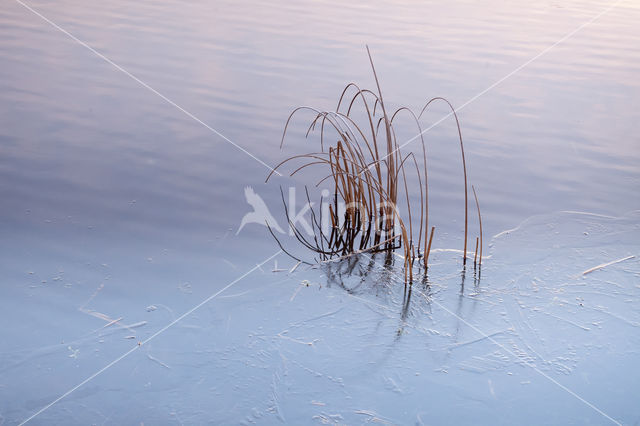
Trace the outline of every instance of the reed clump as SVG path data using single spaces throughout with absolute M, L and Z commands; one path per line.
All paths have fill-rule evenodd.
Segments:
M 412 282 L 415 261 L 426 269 L 436 227 L 429 227 L 429 201 L 427 151 L 420 122 L 421 117 L 433 102 L 445 102 L 456 122 L 464 181 L 464 233 L 463 264 L 466 265 L 468 232 L 468 192 L 467 171 L 461 129 L 455 109 L 445 98 L 437 97 L 430 99 L 418 114 L 404 106 L 392 112 L 387 110 L 368 46 L 367 51 L 376 84 L 376 90 L 363 89 L 354 83 L 348 83 L 340 96 L 335 111 L 322 111 L 309 107 L 299 107 L 293 110 L 286 122 L 280 145 L 282 149 L 290 123 L 296 114 L 306 110 L 315 114 L 308 127 L 306 135 L 319 130 L 320 150 L 285 158 L 266 178 L 267 182 L 275 172 L 287 166 L 292 167 L 289 175 L 293 176 L 310 167 L 324 168 L 323 176 L 315 185 L 327 185 L 333 188 L 333 194 L 326 198 L 320 197 L 320 209 L 313 209 L 308 191 L 306 192 L 312 233 L 305 235 L 292 221 L 287 212 L 288 208 L 283 194 L 282 198 L 288 223 L 293 234 L 302 245 L 316 254 L 321 261 L 333 260 L 361 253 L 392 252 L 402 250 L 405 282 Z M 396 120 L 401 115 L 405 115 L 415 124 L 417 133 L 413 139 L 400 144 L 396 136 Z M 407 176 L 412 173 L 417 177 L 420 203 L 419 208 L 412 207 Z M 420 148 L 418 154 L 404 148 L 414 140 L 419 140 Z M 478 263 L 478 241 L 473 263 L 479 265 L 482 260 L 482 237 L 480 236 L 480 258 Z M 476 198 L 476 204 L 480 220 L 479 205 Z M 328 142 L 328 135 L 336 137 Z

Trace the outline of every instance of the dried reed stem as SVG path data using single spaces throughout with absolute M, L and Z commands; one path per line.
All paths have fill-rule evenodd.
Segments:
M 483 264 L 482 263 L 483 238 L 482 221 L 478 199 L 475 188 L 472 184 L 472 188 L 476 204 L 478 216 L 479 225 L 480 245 L 479 265 Z
M 384 252 L 388 254 L 401 247 L 404 252 L 404 280 L 412 283 L 414 262 L 423 248 L 424 264 L 426 270 L 436 226 L 429 228 L 429 211 L 427 151 L 419 119 L 433 101 L 441 100 L 447 104 L 455 118 L 460 146 L 465 189 L 465 235 L 463 264 L 466 264 L 468 232 L 468 187 L 466 165 L 460 125 L 455 109 L 446 99 L 439 97 L 430 99 L 417 116 L 410 108 L 402 107 L 388 115 L 379 80 L 368 45 L 367 52 L 376 85 L 376 91 L 361 88 L 350 82 L 341 93 L 335 112 L 323 111 L 308 107 L 299 107 L 293 110 L 287 119 L 280 144 L 283 148 L 286 134 L 294 115 L 305 110 L 315 114 L 307 129 L 306 136 L 318 128 L 320 139 L 320 151 L 291 156 L 277 165 L 267 177 L 267 182 L 276 170 L 292 162 L 303 162 L 292 169 L 291 176 L 313 167 L 326 168 L 325 177 L 316 183 L 316 187 L 326 181 L 334 191 L 327 211 L 322 212 L 322 200 L 319 215 L 312 207 L 308 189 L 306 193 L 311 218 L 312 238 L 306 237 L 289 218 L 287 205 L 281 192 L 287 220 L 294 236 L 304 246 L 317 254 L 321 261 L 343 259 L 364 252 Z M 422 166 L 413 152 L 403 153 L 397 140 L 394 121 L 400 112 L 407 112 L 416 126 L 422 147 Z M 416 176 L 420 193 L 419 217 L 412 211 L 409 177 L 412 172 Z M 365 118 L 364 123 L 354 118 L 353 113 L 357 104 L 362 106 Z M 480 263 L 482 258 L 482 226 L 480 221 Z M 284 249 L 269 226 L 269 230 L 285 253 L 298 260 Z M 419 223 L 417 239 L 414 238 L 414 219 Z M 326 141 L 329 133 L 335 138 L 333 144 Z M 344 102 L 347 110 L 340 110 Z M 478 253 L 478 239 L 474 263 Z M 476 195 L 476 203 L 480 217 L 479 207 Z M 347 94 L 354 90 L 353 97 Z M 399 206 L 399 199 L 405 205 Z

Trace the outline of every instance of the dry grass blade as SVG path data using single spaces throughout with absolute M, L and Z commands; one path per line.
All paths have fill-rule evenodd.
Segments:
M 409 108 L 403 106 L 388 116 L 379 80 L 368 46 L 367 51 L 377 90 L 362 89 L 354 83 L 349 83 L 341 93 L 335 111 L 322 111 L 306 106 L 295 108 L 286 120 L 280 147 L 284 147 L 285 137 L 294 116 L 305 111 L 314 114 L 304 136 L 319 132 L 320 151 L 291 156 L 283 160 L 267 177 L 267 182 L 275 171 L 284 167 L 292 167 L 291 176 L 317 168 L 325 171 L 315 186 L 328 185 L 334 194 L 328 198 L 321 198 L 319 213 L 314 210 L 308 190 L 306 190 L 312 235 L 305 235 L 289 217 L 287 204 L 282 193 L 285 214 L 292 234 L 303 246 L 316 254 L 322 262 L 344 259 L 357 254 L 383 252 L 388 255 L 399 248 L 403 250 L 405 282 L 412 282 L 414 261 L 421 257 L 426 271 L 436 226 L 429 227 L 429 211 L 427 151 L 419 119 L 432 102 L 439 100 L 446 102 L 455 117 L 460 145 L 465 188 L 465 220 L 463 265 L 466 263 L 468 225 L 467 169 L 459 121 L 451 104 L 444 98 L 432 98 L 417 115 Z M 405 112 L 415 125 L 421 140 L 422 156 L 418 157 L 412 152 L 402 152 L 396 136 L 397 117 Z M 410 183 L 417 183 L 419 191 L 419 213 L 410 206 L 413 195 Z M 300 259 L 288 253 L 269 227 L 280 248 L 296 260 Z M 482 226 L 480 222 L 480 264 L 482 259 Z M 476 203 L 480 217 L 479 205 L 476 197 Z
M 478 265 L 482 265 L 482 256 L 483 242 L 482 219 L 480 211 L 480 208 L 477 195 L 476 192 L 475 188 L 472 184 L 472 189 L 473 191 L 476 204 L 478 217 L 479 227 L 479 240 L 480 244 L 479 245 L 480 249 L 479 256 L 479 260 Z M 475 258 L 474 260 L 474 266 L 475 264 Z M 477 251 L 477 246 L 476 249 Z

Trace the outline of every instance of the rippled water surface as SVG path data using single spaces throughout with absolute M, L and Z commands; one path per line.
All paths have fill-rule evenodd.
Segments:
M 640 219 L 640 103 L 640 8 L 635 2 L 349 2 L 59 2 L 2 0 L 0 15 L 0 424 L 17 424 L 28 419 L 37 424 L 367 423 L 420 424 L 465 423 L 634 424 L 640 420 L 637 406 L 640 314 Z M 424 134 L 429 151 L 430 219 L 437 229 L 429 278 L 405 289 L 401 268 L 367 256 L 318 268 L 296 268 L 262 226 L 248 224 L 238 232 L 242 216 L 251 210 L 245 199 L 246 186 L 259 194 L 282 222 L 279 188 L 309 184 L 302 175 L 264 181 L 270 169 L 288 155 L 318 149 L 303 138 L 306 117 L 294 122 L 283 150 L 278 149 L 287 115 L 298 104 L 333 110 L 346 83 L 376 87 L 364 45 L 369 45 L 387 106 L 420 109 L 429 98 L 444 95 L 458 110 L 470 175 L 482 205 L 486 257 L 482 271 L 462 267 L 458 250 L 463 245 L 464 193 L 455 124 L 450 116 Z M 449 112 L 439 104 L 420 120 L 426 129 Z M 408 128 L 398 138 L 409 141 L 416 133 Z M 470 244 L 478 233 L 473 220 Z

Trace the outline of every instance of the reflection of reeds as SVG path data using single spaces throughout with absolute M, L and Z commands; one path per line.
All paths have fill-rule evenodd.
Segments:
M 355 83 L 347 84 L 340 97 L 335 112 L 321 111 L 308 107 L 298 107 L 288 117 L 281 142 L 281 147 L 294 114 L 304 110 L 312 111 L 315 115 L 305 135 L 319 127 L 321 150 L 290 157 L 278 164 L 267 178 L 284 165 L 296 161 L 301 161 L 290 174 L 292 176 L 311 166 L 325 167 L 326 174 L 315 186 L 328 180 L 334 191 L 327 210 L 328 218 L 323 217 L 322 206 L 318 213 L 310 206 L 312 236 L 304 236 L 287 215 L 287 220 L 294 235 L 303 245 L 317 254 L 322 261 L 364 252 L 390 252 L 403 248 L 405 281 L 412 281 L 414 260 L 422 258 L 424 267 L 427 268 L 435 227 L 429 231 L 429 216 L 427 152 L 419 119 L 433 102 L 442 101 L 446 103 L 455 119 L 459 138 L 464 178 L 465 210 L 465 226 L 463 264 L 467 264 L 468 200 L 466 163 L 459 121 L 454 108 L 446 99 L 439 97 L 429 100 L 418 115 L 405 106 L 388 115 L 376 72 L 368 47 L 367 48 L 377 90 L 360 89 Z M 405 114 L 415 123 L 422 150 L 421 159 L 412 152 L 404 153 L 397 141 L 394 123 L 399 114 Z M 417 216 L 412 210 L 407 178 L 408 173 L 416 173 L 420 195 L 420 210 Z M 337 132 L 337 142 L 326 144 L 328 129 Z M 362 122 L 355 122 L 355 105 L 361 105 Z M 414 220 L 418 217 L 417 242 L 414 236 Z M 404 208 L 405 216 L 399 211 Z

